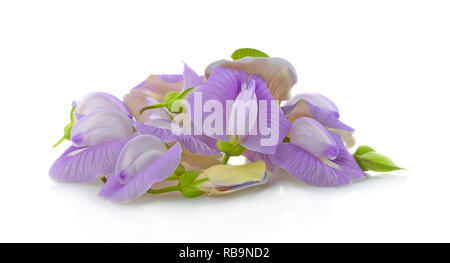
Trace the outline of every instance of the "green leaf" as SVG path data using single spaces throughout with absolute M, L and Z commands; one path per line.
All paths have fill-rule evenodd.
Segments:
M 199 190 L 194 186 L 187 186 L 182 188 L 181 187 L 180 191 L 183 196 L 189 198 L 197 197 L 205 193 Z
M 364 166 L 360 161 L 359 158 L 359 156 L 369 152 L 375 152 L 375 150 L 370 147 L 366 145 L 361 145 L 356 151 L 353 155 L 357 163 L 363 171 L 368 171 L 369 169 L 365 167 Z
M 259 50 L 250 48 L 240 48 L 242 49 L 238 49 L 232 53 L 231 57 L 233 60 L 237 60 L 246 57 L 269 57 L 267 54 Z
M 403 168 L 398 167 L 393 161 L 384 155 L 381 154 L 373 151 L 371 151 L 358 156 L 357 157 L 358 159 L 363 166 L 364 167 L 369 170 L 380 172 L 386 172 L 403 169 Z
M 200 171 L 192 170 L 193 171 L 188 171 L 182 174 L 179 180 L 179 185 L 181 188 L 184 187 L 188 186 L 194 183 L 195 179 L 197 178 L 200 173 Z

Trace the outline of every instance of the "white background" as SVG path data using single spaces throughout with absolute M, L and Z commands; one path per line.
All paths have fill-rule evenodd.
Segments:
M 450 241 L 450 175 L 448 171 L 449 156 L 450 22 L 450 3 L 446 1 L 214 1 L 0 1 L 0 108 L 1 120 L 0 241 L 71 241 L 218 242 L 222 241 L 265 242 L 298 241 Z M 48 168 L 70 143 L 66 142 L 55 149 L 50 148 L 61 136 L 69 114 L 71 102 L 92 91 L 106 91 L 120 97 L 152 73 L 181 73 L 183 60 L 200 73 L 209 62 L 228 57 L 236 48 L 252 47 L 289 60 L 296 68 L 300 79 L 293 92 L 313 91 L 325 94 L 340 107 L 342 120 L 356 129 L 357 144 L 368 144 L 409 170 L 375 177 L 347 186 L 335 188 L 320 188 L 308 186 L 286 175 L 274 180 L 270 184 L 227 196 L 186 199 L 178 195 L 146 196 L 128 204 L 118 205 L 96 197 L 102 183 L 65 184 L 52 181 L 48 176 Z

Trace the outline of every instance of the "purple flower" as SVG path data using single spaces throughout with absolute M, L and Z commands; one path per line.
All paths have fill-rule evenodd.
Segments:
M 57 180 L 68 182 L 87 182 L 96 179 L 97 177 L 109 174 L 113 172 L 119 154 L 125 144 L 133 133 L 133 121 L 124 112 L 116 110 L 100 110 L 89 114 L 77 121 L 73 127 L 70 135 L 72 140 L 75 145 L 69 147 L 54 163 L 50 169 L 49 173 L 51 177 Z
M 113 202 L 126 202 L 136 198 L 146 193 L 153 184 L 164 180 L 170 176 L 177 168 L 181 160 L 181 146 L 177 143 L 169 149 L 161 140 L 154 136 L 148 135 L 142 135 L 136 137 L 127 143 L 121 152 L 117 162 L 115 173 L 109 177 L 106 183 L 99 194 L 100 196 L 108 199 Z
M 219 154 L 216 145 L 216 141 L 208 136 L 200 135 L 193 135 L 194 131 L 187 134 L 179 133 L 174 133 L 172 129 L 173 122 L 172 121 L 173 117 L 165 107 L 161 108 L 150 109 L 144 112 L 147 112 L 146 118 L 141 118 L 141 122 L 136 122 L 136 128 L 139 133 L 153 135 L 167 143 L 175 142 L 177 141 L 181 143 L 185 149 L 194 154 L 207 155 L 214 155 Z M 183 73 L 184 85 L 185 83 L 184 89 L 201 87 L 204 83 L 202 77 L 197 74 L 189 67 L 185 63 Z M 147 98 L 147 103 L 145 106 L 155 105 L 160 103 L 158 101 L 152 98 Z M 180 129 L 182 131 L 181 126 Z
M 332 131 L 338 134 L 345 143 L 348 149 L 350 148 L 356 143 L 352 135 L 354 129 L 341 122 L 339 119 L 339 111 L 336 105 L 329 99 L 321 94 L 313 93 L 302 93 L 291 98 L 282 109 L 291 123 L 292 123 L 297 119 L 301 117 L 308 117 L 313 118 Z
M 293 176 L 309 184 L 319 186 L 334 186 L 348 184 L 355 180 L 363 178 L 365 175 L 356 162 L 353 157 L 348 151 L 337 134 L 329 131 L 317 121 L 308 117 L 300 117 L 293 123 L 291 132 L 290 143 L 282 143 L 278 148 L 276 154 L 270 156 L 271 161 L 288 172 Z
M 78 119 L 95 112 L 99 110 L 103 110 L 110 109 L 121 111 L 127 115 L 132 118 L 131 112 L 124 103 L 114 96 L 110 94 L 102 92 L 94 92 L 84 96 L 78 103 L 76 103 L 75 113 Z
M 285 59 L 274 57 L 246 57 L 233 61 L 221 60 L 211 63 L 205 70 L 205 75 L 209 76 L 218 66 L 247 72 L 248 74 L 252 74 L 260 76 L 264 79 L 266 84 L 272 95 L 277 100 L 287 100 L 290 96 L 290 90 L 297 81 L 297 75 L 293 66 Z
M 244 71 L 237 70 L 221 67 L 217 67 L 212 72 L 206 83 L 191 96 L 187 99 L 190 112 L 190 116 L 193 121 L 196 128 L 212 138 L 223 141 L 233 141 L 238 133 L 239 143 L 248 150 L 258 152 L 271 154 L 275 153 L 277 145 L 281 142 L 288 133 L 291 125 L 278 106 L 262 77 L 255 75 L 250 75 Z M 234 114 L 239 102 L 250 106 L 243 113 L 237 116 L 238 121 L 240 117 L 246 123 L 234 123 Z M 211 119 L 215 120 L 214 130 L 210 132 L 204 130 L 203 125 L 212 122 Z M 211 113 L 198 113 L 197 109 L 204 111 L 205 108 L 210 109 Z M 231 112 L 227 112 L 227 105 L 232 102 Z M 264 144 L 264 141 L 269 141 L 275 137 L 275 142 Z M 264 127 L 271 130 L 267 133 L 262 132 Z M 244 132 L 236 132 L 235 126 L 238 130 L 243 128 Z M 217 119 L 213 117 L 220 117 L 221 122 L 217 123 Z

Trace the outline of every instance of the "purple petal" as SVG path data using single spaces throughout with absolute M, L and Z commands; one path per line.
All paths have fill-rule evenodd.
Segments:
M 113 110 L 101 110 L 85 116 L 80 120 L 76 122 L 71 131 L 71 139 L 73 143 L 79 146 L 91 146 L 110 141 L 112 141 L 129 137 L 133 132 L 133 120 L 131 119 L 121 111 Z
M 100 110 L 108 110 L 108 109 L 121 111 L 126 114 L 129 118 L 132 118 L 132 114 L 126 105 L 120 100 L 114 96 L 110 94 L 102 92 L 94 92 L 84 96 L 76 105 L 75 113 L 78 119 L 82 118 L 84 116 Z
M 326 129 L 320 123 L 313 119 L 308 117 L 301 117 L 292 124 L 292 128 L 290 134 L 290 142 L 293 144 L 298 146 L 312 154 L 318 158 L 323 158 L 334 159 L 338 155 L 339 151 L 338 147 L 334 139 Z
M 118 157 L 123 147 L 132 137 L 123 139 L 104 143 L 90 147 L 84 147 L 70 146 L 54 163 L 50 169 L 50 177 L 57 180 L 67 182 L 86 182 L 91 181 L 103 175 L 107 175 L 113 173 L 115 170 Z
M 227 120 L 229 120 L 229 113 L 226 112 L 227 106 L 227 101 L 235 101 L 241 92 L 243 85 L 253 81 L 255 82 L 255 92 L 258 102 L 258 117 L 257 125 L 259 132 L 253 133 L 240 141 L 243 146 L 250 150 L 271 154 L 275 153 L 276 147 L 284 138 L 289 132 L 291 126 L 288 120 L 284 116 L 278 105 L 274 100 L 264 81 L 260 76 L 254 75 L 249 75 L 245 72 L 221 67 L 217 67 L 211 74 L 208 80 L 198 92 L 188 98 L 188 102 L 190 106 L 190 114 L 196 127 L 202 128 L 199 122 L 205 123 L 205 120 L 212 114 L 203 113 L 202 120 L 198 119 L 200 114 L 194 109 L 203 109 L 203 105 L 209 101 L 217 101 L 223 109 L 222 115 L 223 121 L 221 134 L 215 133 L 207 134 L 219 140 L 228 141 L 229 139 L 226 135 Z M 266 126 L 270 129 L 264 134 L 261 132 L 262 126 Z M 201 94 L 202 106 L 194 105 L 201 102 L 195 98 Z M 278 116 L 273 116 L 275 120 L 272 124 L 271 111 L 276 112 Z M 260 108 L 260 101 L 265 101 L 266 105 Z M 261 120 L 265 121 L 265 125 L 261 124 Z
M 255 80 L 256 91 L 255 92 L 258 99 L 258 117 L 257 126 L 260 131 L 255 135 L 249 135 L 244 141 L 240 141 L 242 145 L 249 150 L 269 154 L 274 154 L 277 147 L 287 135 L 291 129 L 291 124 L 285 117 L 278 104 L 274 99 L 270 91 L 267 87 L 263 78 L 256 75 L 250 75 L 250 80 Z M 266 135 L 261 132 L 264 126 L 270 129 L 270 133 Z M 266 101 L 266 107 L 262 106 L 261 101 Z M 277 115 L 272 116 L 272 113 L 276 113 Z M 262 144 L 266 141 L 265 145 Z
M 338 136 L 332 133 L 339 147 L 339 155 L 332 161 L 331 165 L 325 163 L 308 152 L 297 146 L 290 143 L 283 143 L 279 146 L 275 155 L 271 156 L 273 162 L 288 172 L 295 177 L 306 183 L 317 186 L 335 186 L 348 184 L 355 180 L 363 178 L 365 174 L 359 167 L 352 156 L 347 150 Z
M 126 202 L 136 198 L 146 193 L 147 191 L 154 183 L 162 181 L 169 177 L 175 170 L 178 166 L 181 160 L 181 154 L 182 148 L 178 143 L 173 146 L 159 158 L 132 177 L 126 184 L 123 184 L 117 172 L 110 177 L 100 192 L 99 196 L 106 198 L 113 202 Z
M 157 77 L 164 81 L 174 83 L 178 82 L 183 81 L 183 75 L 177 74 L 160 74 L 162 75 L 157 75 Z
M 286 105 L 282 107 L 284 113 L 291 122 L 300 117 L 310 117 L 315 119 L 328 128 L 336 129 L 350 132 L 354 132 L 354 129 L 341 122 L 339 119 L 339 112 L 337 106 L 330 100 L 326 97 L 322 95 L 314 93 L 305 93 L 294 96 Z
M 314 118 L 325 126 L 329 128 L 344 130 L 349 132 L 353 132 L 355 130 L 354 129 L 348 126 L 339 120 L 338 116 L 336 116 L 336 112 L 330 111 L 322 108 L 318 106 L 315 106 L 306 101 L 306 102 L 311 113 Z
M 183 76 L 184 82 L 184 86 L 183 90 L 193 87 L 196 87 L 204 85 L 203 78 L 201 77 L 194 71 L 185 63 L 184 66 Z
M 171 142 L 176 141 L 180 142 L 188 151 L 196 154 L 207 155 L 214 155 L 220 153 L 217 149 L 216 144 L 216 140 L 207 136 L 203 135 L 191 135 L 181 134 L 177 135 L 173 134 L 171 130 L 167 128 L 164 128 L 147 125 L 136 121 L 136 128 L 139 133 L 153 135 L 159 138 L 163 141 L 167 143 Z
M 339 117 L 339 111 L 337 106 L 328 98 L 320 94 L 316 93 L 301 93 L 303 94 L 298 94 L 292 97 L 286 104 L 287 105 L 294 105 L 298 103 L 302 99 L 306 101 L 315 106 L 320 107 L 326 110 L 331 111 L 335 113 L 336 117 Z

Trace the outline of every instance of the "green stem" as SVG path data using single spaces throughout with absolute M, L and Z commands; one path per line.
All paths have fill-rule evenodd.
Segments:
M 177 186 L 173 186 L 164 188 L 156 189 L 149 189 L 147 192 L 151 194 L 160 194 L 169 192 L 178 191 L 179 189 L 178 184 Z
M 53 145 L 53 149 L 54 148 L 56 147 L 60 144 L 65 140 L 65 136 L 63 136 L 58 142 Z
M 225 154 L 225 155 L 222 161 L 222 164 L 227 164 L 231 156 L 230 154 L 226 153 Z
M 152 109 L 162 108 L 166 106 L 163 102 L 162 104 L 156 104 L 148 106 L 145 107 L 141 109 L 140 114 L 144 114 L 142 113 L 147 110 Z

